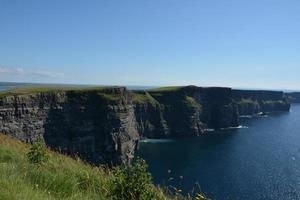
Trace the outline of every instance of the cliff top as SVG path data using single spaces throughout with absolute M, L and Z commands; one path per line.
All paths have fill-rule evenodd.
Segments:
M 125 87 L 112 86 L 108 86 L 90 87 L 54 87 L 56 86 L 50 87 L 33 87 L 29 86 L 27 87 L 20 87 L 9 90 L 2 93 L 0 93 L 0 97 L 2 97 L 12 95 L 21 95 L 25 94 L 42 93 L 58 92 L 75 91 L 102 91 L 110 89 L 120 88 L 124 88 Z
M 166 92 L 173 91 L 177 91 L 182 88 L 186 86 L 165 86 L 167 87 L 163 87 L 155 88 L 147 90 L 147 91 L 152 92 Z
M 207 90 L 212 89 L 212 90 L 217 89 L 230 89 L 232 88 L 222 87 L 201 87 L 193 85 L 189 85 L 185 86 L 170 86 L 155 88 L 147 90 L 145 91 L 152 92 L 171 92 L 178 91 L 182 89 L 200 89 L 198 88 L 205 89 L 209 89 Z

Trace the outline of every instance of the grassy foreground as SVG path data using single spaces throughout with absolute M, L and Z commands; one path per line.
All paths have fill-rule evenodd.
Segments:
M 32 149 L 32 145 L 27 145 L 4 135 L 0 134 L 0 200 L 40 200 L 47 199 L 51 200 L 58 199 L 85 199 L 83 200 L 95 199 L 99 200 L 104 199 L 156 199 L 160 200 L 175 199 L 186 199 L 178 195 L 176 196 L 170 196 L 165 194 L 162 189 L 156 187 L 151 184 L 151 174 L 145 173 L 146 167 L 141 163 L 136 164 L 126 170 L 122 168 L 109 169 L 104 167 L 95 167 L 87 164 L 79 159 L 75 159 L 47 150 L 47 159 L 46 163 L 39 165 L 35 164 L 28 159 L 28 153 Z M 200 194 L 196 199 L 204 199 Z

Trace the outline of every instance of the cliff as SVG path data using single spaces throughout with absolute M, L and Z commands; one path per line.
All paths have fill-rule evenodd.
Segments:
M 90 90 L 51 91 L 45 90 L 28 93 L 8 93 L 0 97 L 0 132 L 13 136 L 25 142 L 32 142 L 42 135 L 48 147 L 73 155 L 77 155 L 92 163 L 99 164 L 107 163 L 110 164 L 116 164 L 127 163 L 133 157 L 136 144 L 139 137 L 135 127 L 135 120 L 133 107 L 131 101 L 131 94 L 124 88 L 108 88 L 104 89 Z
M 286 93 L 286 95 L 289 99 L 291 103 L 300 103 L 300 92 L 292 92 L 290 93 Z
M 56 89 L 50 88 L 28 89 L 17 89 L 0 95 L 0 132 L 12 136 L 29 143 L 35 141 L 38 137 L 43 137 L 47 145 L 53 149 L 72 155 L 77 155 L 85 160 L 95 164 L 127 164 L 133 157 L 138 141 L 141 137 L 154 138 L 161 138 L 199 135 L 204 133 L 206 129 L 216 129 L 239 126 L 238 115 L 253 115 L 261 112 L 284 111 L 289 110 L 290 106 L 286 97 L 282 92 L 256 91 L 244 91 L 218 87 L 205 88 L 193 86 L 186 87 L 170 87 L 139 91 L 129 91 L 123 87 L 78 89 Z
M 185 87 L 173 87 L 161 88 L 153 90 L 135 92 L 134 104 L 139 133 L 144 137 L 151 138 L 174 137 L 192 135 L 199 135 L 203 133 L 205 129 L 212 128 L 214 129 L 238 126 L 238 120 L 237 107 L 232 101 L 231 92 L 231 88 L 204 88 L 192 86 Z
M 290 105 L 289 101 L 287 97 L 283 92 L 279 91 L 266 91 L 246 90 L 232 90 L 232 95 L 233 99 L 236 103 L 238 105 L 239 115 L 256 115 L 260 113 L 266 113 L 280 111 L 289 111 L 290 109 Z
M 186 87 L 163 88 L 145 91 L 129 91 L 122 87 L 78 90 L 60 90 L 49 89 L 19 90 L 5 93 L 0 96 L 0 132 L 7 134 L 29 143 L 34 141 L 39 137 L 43 137 L 47 145 L 53 149 L 72 155 L 77 155 L 93 164 L 115 164 L 128 163 L 133 156 L 140 137 L 157 138 L 173 137 L 202 134 L 208 128 L 221 128 L 238 126 L 238 118 L 237 107 L 232 101 L 231 88 L 203 88 L 190 86 Z

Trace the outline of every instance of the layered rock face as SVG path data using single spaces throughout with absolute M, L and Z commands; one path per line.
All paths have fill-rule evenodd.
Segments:
M 73 91 L 41 93 L 7 96 L 0 98 L 0 132 L 11 135 L 23 141 L 30 142 L 34 141 L 42 135 L 47 145 L 54 149 L 73 155 L 78 155 L 88 161 L 97 164 L 116 164 L 127 163 L 133 157 L 137 142 L 139 138 L 136 128 L 136 124 L 133 107 L 131 101 L 131 94 L 124 88 L 111 88 L 106 90 L 96 91 Z
M 237 105 L 238 105 L 239 115 L 255 115 L 259 113 L 264 113 L 280 111 L 289 111 L 290 109 L 290 105 L 289 101 L 287 97 L 283 92 L 277 91 L 265 91 L 245 90 L 233 90 L 232 93 L 233 98 Z
M 142 91 L 129 91 L 122 87 L 82 90 L 68 90 L 27 93 L 23 94 L 9 93 L 0 96 L 0 133 L 8 134 L 28 143 L 35 141 L 38 137 L 43 137 L 47 145 L 52 148 L 71 155 L 76 155 L 94 164 L 127 164 L 133 157 L 138 141 L 141 137 L 154 138 L 161 138 L 199 135 L 204 133 L 206 129 L 215 129 L 239 126 L 238 115 L 255 114 L 262 112 L 281 111 L 289 109 L 290 105 L 282 92 L 248 91 L 231 90 L 230 88 L 204 88 L 192 86 L 186 87 L 162 88 L 154 90 Z
M 230 88 L 203 88 L 191 86 L 173 89 L 144 91 L 136 92 L 137 98 L 135 101 L 135 112 L 138 124 L 138 130 L 143 137 L 152 138 L 174 137 L 192 135 L 200 135 L 208 128 L 212 128 L 214 129 L 238 126 L 238 117 L 237 106 L 232 101 Z

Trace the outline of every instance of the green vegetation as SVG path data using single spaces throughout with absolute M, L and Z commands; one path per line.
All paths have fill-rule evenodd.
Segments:
M 256 100 L 242 98 L 238 103 L 241 104 L 256 104 L 259 102 L 255 101 Z
M 112 199 L 119 200 L 119 199 L 126 200 L 130 200 L 135 199 L 142 200 L 155 199 L 160 198 L 152 184 L 152 179 L 151 175 L 147 171 L 147 165 L 145 161 L 141 159 L 137 159 L 134 164 L 126 167 L 122 169 L 118 167 L 115 171 L 115 175 L 112 182 Z
M 51 93 L 69 91 L 99 91 L 110 88 L 111 87 L 55 87 L 57 86 L 50 87 L 52 86 L 46 87 L 37 87 L 30 86 L 26 87 L 21 87 L 12 89 L 2 93 L 0 93 L 0 97 L 11 95 L 18 95 L 36 93 Z
M 137 159 L 131 166 L 125 167 L 118 167 L 111 169 L 104 167 L 97 167 L 89 165 L 78 159 L 74 159 L 45 149 L 42 143 L 37 143 L 33 146 L 27 145 L 1 134 L 0 135 L 0 200 L 41 200 L 45 199 L 50 200 L 62 199 L 75 200 L 87 200 L 91 199 L 96 200 L 112 199 L 137 200 L 165 200 L 172 199 L 176 200 L 185 199 L 193 199 L 191 198 L 184 198 L 180 195 L 174 196 L 170 196 L 165 194 L 162 189 L 155 187 L 151 182 L 151 176 L 147 171 L 147 165 L 143 160 Z M 196 199 L 207 199 L 202 194 L 198 194 Z
M 281 100 L 276 100 L 278 101 L 272 100 L 268 100 L 266 101 L 262 101 L 263 104 L 271 104 L 269 105 L 278 104 L 284 104 L 285 102 Z
M 110 94 L 100 93 L 97 95 L 108 101 L 116 101 L 120 100 L 121 96 L 120 95 Z
M 201 105 L 198 103 L 197 102 L 193 97 L 187 96 L 186 95 L 184 102 L 188 107 L 197 108 L 201 110 Z
M 282 100 L 266 100 L 258 102 L 257 100 L 248 99 L 244 99 L 244 98 L 242 99 L 236 103 L 243 104 L 257 104 L 261 103 L 266 105 L 267 104 L 273 105 L 274 104 L 278 104 L 276 103 L 281 104 L 282 104 L 286 103 Z
M 40 138 L 38 141 L 33 144 L 30 148 L 28 153 L 27 154 L 28 161 L 33 164 L 40 165 L 41 165 L 47 162 L 49 158 L 47 153 L 47 149 L 45 144 Z
M 106 91 L 114 87 L 58 87 L 54 86 L 52 87 L 23 87 L 17 88 L 1 93 L 0 92 L 0 97 L 2 97 L 12 95 L 22 95 L 26 94 L 45 93 L 49 93 L 66 92 L 70 92 L 74 94 L 79 94 L 77 93 L 96 91 L 94 92 L 99 92 L 98 95 L 104 99 L 108 101 L 116 101 L 120 100 L 120 95 L 106 93 Z
M 148 90 L 146 91 L 153 92 L 166 92 L 177 91 L 184 87 L 185 86 L 169 86 L 167 87 L 161 87 Z
M 277 104 L 284 104 L 286 103 L 282 100 L 267 100 L 258 102 L 257 100 L 248 99 L 244 99 L 244 98 L 237 102 L 239 104 L 253 104 L 260 105 L 258 104 L 267 105 L 272 105 L 270 106 Z
M 176 95 L 176 92 L 180 91 L 180 90 L 185 87 L 183 86 L 171 86 L 167 87 L 164 87 L 156 88 L 148 90 L 146 90 L 153 98 L 160 102 L 161 102 L 162 98 L 166 100 L 165 98 L 170 98 L 169 94 L 170 95 Z
M 0 199 L 6 200 L 21 199 L 27 200 L 56 199 L 117 199 L 119 193 L 124 187 L 131 190 L 124 191 L 123 195 L 140 195 L 144 196 L 149 193 L 157 199 L 168 199 L 161 190 L 154 187 L 151 183 L 149 174 L 146 173 L 146 166 L 141 160 L 127 168 L 122 168 L 108 169 L 104 167 L 93 167 L 85 163 L 79 159 L 75 160 L 63 155 L 47 150 L 48 160 L 44 160 L 43 165 L 38 165 L 36 161 L 45 156 L 44 151 L 39 142 L 32 146 L 23 144 L 4 135 L 0 135 Z M 138 185 L 127 185 L 127 183 L 134 184 L 135 181 L 138 181 Z M 39 159 L 32 159 L 32 157 L 37 158 Z
M 175 87 L 166 87 L 154 89 L 143 91 L 135 91 L 133 100 L 135 103 L 146 104 L 144 103 L 149 103 L 154 106 L 158 106 L 163 109 L 164 107 L 169 106 L 175 106 L 175 104 L 180 106 L 182 105 L 187 107 L 188 108 L 196 109 L 201 111 L 201 106 L 192 96 L 188 96 L 183 92 L 178 95 L 179 94 L 175 93 L 184 87 L 177 87 L 173 86 Z
M 147 92 L 135 92 L 133 95 L 133 102 L 136 103 L 143 104 L 148 103 L 152 105 L 153 106 L 159 106 L 159 102 L 155 99 Z

